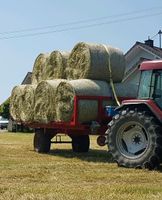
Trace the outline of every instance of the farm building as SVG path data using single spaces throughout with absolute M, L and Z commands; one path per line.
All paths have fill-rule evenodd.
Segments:
M 126 52 L 125 56 L 126 62 L 126 66 L 125 75 L 123 80 L 123 84 L 130 85 L 128 84 L 133 84 L 134 86 L 134 92 L 136 92 L 137 94 L 139 80 L 140 76 L 140 72 L 138 70 L 139 66 L 142 61 L 149 60 L 153 60 L 162 59 L 162 48 L 161 48 L 154 46 L 154 41 L 149 39 L 144 42 L 146 43 L 137 42 Z

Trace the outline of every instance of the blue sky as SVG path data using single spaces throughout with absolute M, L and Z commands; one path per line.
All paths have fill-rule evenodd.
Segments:
M 20 84 L 28 71 L 32 71 L 34 61 L 38 54 L 42 52 L 50 52 L 54 50 L 65 50 L 70 51 L 76 43 L 82 41 L 108 44 L 121 49 L 126 52 L 133 46 L 136 41 L 140 41 L 142 42 L 148 38 L 148 36 L 153 37 L 162 27 L 162 0 L 138 0 L 134 1 L 126 0 L 45 0 L 4 0 L 0 0 L 0 72 L 0 104 L 7 98 L 9 97 L 13 87 Z M 33 31 L 25 31 L 17 33 L 8 34 L 5 32 L 11 32 L 37 28 L 37 30 Z M 31 36 L 25 37 L 24 35 L 46 32 L 50 32 L 53 31 L 53 33 Z M 57 25 L 63 24 L 64 25 L 51 28 L 39 30 L 38 28 Z M 155 38 L 155 43 L 158 47 L 158 35 Z M 77 24 L 66 25 L 72 22 L 78 22 Z M 87 21 L 87 23 L 80 23 L 80 21 Z M 86 29 L 85 26 L 91 26 Z M 74 30 L 74 29 L 79 27 L 79 29 Z M 66 31 L 59 31 L 67 29 Z M 102 17 L 106 17 L 103 20 Z M 14 38 L 6 39 L 10 37 Z

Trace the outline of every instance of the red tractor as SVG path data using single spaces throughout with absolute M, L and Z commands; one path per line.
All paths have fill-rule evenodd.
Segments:
M 114 159 L 118 164 L 120 166 L 132 168 L 144 168 L 153 169 L 158 168 L 160 163 L 162 160 L 162 60 L 157 60 L 155 61 L 149 61 L 143 62 L 140 66 L 141 76 L 139 86 L 138 94 L 138 98 L 133 100 L 124 100 L 121 105 L 117 108 L 118 114 L 115 115 L 112 120 L 108 125 L 109 127 L 107 131 L 108 137 L 108 146 L 111 153 Z

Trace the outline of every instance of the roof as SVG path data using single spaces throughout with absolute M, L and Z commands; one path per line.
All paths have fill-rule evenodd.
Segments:
M 138 42 L 138 41 L 132 46 L 133 47 L 129 49 L 128 52 L 126 52 L 125 56 L 129 56 L 128 55 L 132 50 L 138 46 L 143 48 L 147 50 L 148 51 L 149 51 L 154 54 L 161 58 L 162 58 L 162 48 L 161 48 L 154 46 L 152 47 L 144 43 Z
M 32 72 L 28 72 L 25 77 L 21 84 L 31 84 L 31 80 Z
M 148 60 L 157 60 L 162 59 L 162 48 L 161 48 L 154 46 L 153 45 L 153 40 L 149 40 L 151 39 L 147 40 L 146 39 L 145 43 L 139 42 L 137 41 L 125 54 L 125 56 L 126 62 L 129 67 L 130 68 L 126 68 L 125 72 L 125 76 L 123 80 L 123 81 L 127 80 L 130 76 L 131 75 L 138 70 L 139 67 L 142 62 Z M 148 56 L 145 57 L 145 55 L 141 54 L 141 51 L 143 51 L 147 52 Z M 131 63 L 131 67 L 130 65 Z
M 125 75 L 123 79 L 123 82 L 128 79 L 130 75 L 131 75 L 139 69 L 141 63 L 147 59 L 140 57 L 138 61 L 127 71 L 126 70 Z
M 143 47 L 155 54 L 161 57 L 162 57 L 162 48 L 161 48 L 154 46 L 152 47 L 143 43 L 139 42 L 136 43 Z

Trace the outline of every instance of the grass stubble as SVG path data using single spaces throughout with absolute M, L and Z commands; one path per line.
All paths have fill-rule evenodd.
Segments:
M 49 154 L 39 154 L 33 151 L 32 142 L 33 134 L 15 133 L 6 133 L 0 132 L 0 200 L 63 200 L 101 200 L 109 200 L 113 199 L 120 200 L 162 200 L 162 174 L 160 170 L 158 171 L 138 170 L 132 169 L 120 168 L 113 162 L 111 157 L 107 150 L 107 147 L 99 147 L 96 143 L 96 136 L 91 136 L 91 147 L 89 152 L 85 154 L 83 153 L 77 154 L 71 151 L 71 144 L 53 144 Z

